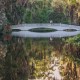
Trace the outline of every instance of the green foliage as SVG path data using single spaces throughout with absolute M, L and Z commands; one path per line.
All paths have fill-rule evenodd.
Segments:
M 60 20 L 57 13 L 57 16 L 55 12 L 52 12 L 51 14 L 50 12 L 49 19 L 53 20 L 53 22 L 57 22 L 55 23 L 61 22 L 61 18 Z
M 53 20 L 54 23 L 61 23 L 59 22 L 64 23 L 69 23 L 71 20 L 72 18 L 72 22 L 70 23 L 74 23 L 74 19 L 73 21 L 74 17 L 75 17 L 77 21 L 77 17 L 74 16 L 76 16 L 75 12 L 78 11 L 79 11 L 78 8 L 79 3 L 77 6 L 77 2 L 79 1 L 73 0 L 61 0 L 63 1 L 54 0 L 56 1 L 52 0 L 29 0 L 25 1 L 27 0 L 21 1 L 18 0 L 16 1 L 17 0 L 13 1 L 15 0 L 9 1 L 11 0 L 6 0 L 5 5 L 5 13 L 8 20 L 8 22 L 10 22 L 12 24 L 20 24 L 24 22 L 27 23 L 47 23 L 50 21 L 48 20 Z M 71 16 L 70 13 L 70 12 L 72 12 Z M 72 9 L 71 7 L 72 5 Z
M 30 10 L 26 10 L 25 15 L 24 13 L 24 18 L 23 18 L 25 23 L 31 23 L 32 21 L 32 12 Z
M 22 23 L 23 22 L 23 15 L 24 15 L 25 9 L 24 7 L 18 4 L 16 4 L 16 1 L 14 3 L 12 3 L 9 1 L 9 2 L 6 2 L 5 6 L 6 8 L 5 8 L 5 15 L 6 15 L 6 17 L 9 23 L 11 23 L 11 24 L 18 24 L 18 23 Z M 10 5 L 12 5 L 10 6 Z M 13 6 L 11 7 L 11 6 Z M 8 5 L 7 5 L 8 4 Z
M 53 23 L 68 23 L 68 22 L 64 14 L 65 13 L 61 13 L 57 12 L 55 10 L 49 14 L 49 19 L 53 21 Z
M 69 38 L 66 42 L 68 43 L 75 44 L 79 46 L 80 44 L 80 35 L 78 35 L 72 38 Z
M 27 1 L 29 2 L 24 4 L 26 4 L 25 6 L 21 5 L 22 4 L 24 3 L 22 3 L 20 1 L 21 4 L 17 4 L 16 5 L 17 1 L 12 2 L 14 3 L 9 2 L 5 3 L 8 4 L 8 3 L 12 5 L 12 9 L 10 6 L 11 5 L 7 5 L 5 10 L 6 16 L 8 20 L 8 22 L 10 22 L 12 24 L 19 24 L 23 22 L 28 23 L 47 23 L 51 20 L 53 20 L 54 23 L 69 23 L 69 18 L 66 16 L 68 12 L 66 14 L 65 9 L 67 8 L 64 8 L 64 3 L 61 3 L 61 5 L 58 4 L 58 6 L 54 1 L 50 0 L 38 0 L 40 1 L 37 0 L 33 1 Z M 76 3 L 76 0 L 72 0 L 72 1 L 69 2 L 71 3 Z M 54 4 L 55 6 L 54 8 L 53 6 Z M 53 1 L 53 5 L 52 4 Z
M 44 9 L 36 10 L 36 12 L 34 14 L 33 11 L 29 10 L 26 10 L 26 12 L 24 16 L 24 22 L 29 23 L 47 23 L 51 20 L 55 23 L 61 23 L 59 22 L 64 23 L 68 23 L 68 19 L 65 17 L 64 13 L 60 13 L 55 11 L 52 10 L 54 9 L 49 8 L 51 9 L 47 8 L 42 8 Z
M 47 23 L 48 21 L 48 10 L 46 9 L 42 9 L 41 11 L 37 11 L 33 17 L 33 22 L 36 23 Z

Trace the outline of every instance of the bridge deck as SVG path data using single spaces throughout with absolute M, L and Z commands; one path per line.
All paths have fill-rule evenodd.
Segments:
M 53 38 L 58 37 L 63 37 L 74 36 L 78 34 L 80 34 L 80 26 L 71 25 L 63 24 L 23 24 L 19 25 L 14 25 L 13 24 L 12 29 L 20 29 L 21 31 L 16 32 L 12 32 L 13 37 L 14 36 L 23 37 L 37 37 L 35 38 L 42 37 L 43 38 L 48 37 L 46 38 L 51 37 L 55 37 Z M 30 32 L 29 29 L 36 28 L 41 28 L 39 27 L 44 28 L 52 28 L 58 30 L 54 32 L 38 33 L 40 32 Z M 66 29 L 74 29 L 77 31 L 70 31 L 72 32 L 68 31 L 70 32 L 64 31 Z

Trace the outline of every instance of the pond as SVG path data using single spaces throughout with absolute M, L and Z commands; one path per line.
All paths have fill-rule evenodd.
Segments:
M 63 25 L 58 28 L 56 24 L 56 27 L 50 27 L 48 28 L 53 28 L 57 29 L 57 31 L 45 33 L 35 32 L 27 31 L 30 29 L 35 28 L 37 27 L 32 27 L 29 23 L 27 28 L 25 27 L 12 27 L 15 29 L 21 29 L 21 31 L 13 31 L 11 34 L 3 35 L 0 40 L 0 74 L 0 80 L 80 80 L 80 65 L 76 65 L 78 64 L 72 60 L 71 61 L 71 57 L 68 57 L 64 52 L 64 48 L 65 40 L 69 37 L 76 36 L 74 35 L 80 34 L 79 27 L 77 28 L 64 28 Z M 66 29 L 70 29 L 70 31 L 63 31 Z M 76 32 L 75 30 L 71 31 L 71 29 L 76 29 Z M 38 25 L 42 27 L 43 25 Z M 47 25 L 49 26 L 48 23 Z

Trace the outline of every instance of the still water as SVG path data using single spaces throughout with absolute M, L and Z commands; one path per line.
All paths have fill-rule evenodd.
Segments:
M 74 62 L 71 55 L 69 56 L 65 54 L 68 53 L 64 50 L 66 49 L 64 45 L 65 45 L 65 41 L 68 37 L 76 35 L 80 33 L 79 28 L 76 28 L 79 30 L 72 32 L 66 32 L 61 30 L 61 31 L 59 30 L 55 32 L 43 33 L 30 32 L 26 31 L 13 32 L 10 34 L 5 34 L 1 36 L 0 37 L 0 80 L 80 80 L 80 64 L 77 64 L 75 60 Z M 64 27 L 62 28 L 55 27 L 58 29 L 65 29 Z M 20 28 L 23 29 L 25 28 Z M 30 28 L 30 25 L 29 26 Z
M 53 38 L 55 39 L 51 40 L 51 42 L 49 38 L 25 38 L 15 37 L 9 36 L 12 37 L 7 39 L 11 39 L 10 41 L 5 39 L 1 40 L 0 43 L 0 64 L 1 62 L 0 67 L 0 80 L 80 80 L 80 67 L 66 55 L 64 53 L 64 40 L 67 38 Z

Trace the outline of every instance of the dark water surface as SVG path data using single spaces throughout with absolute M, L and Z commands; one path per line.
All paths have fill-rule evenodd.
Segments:
M 73 60 L 72 62 L 71 58 L 64 54 L 64 40 L 67 38 L 26 38 L 16 37 L 9 35 L 3 35 L 0 39 L 0 80 L 30 80 L 28 79 L 33 80 L 33 79 L 35 80 L 39 80 L 37 79 L 42 80 L 80 80 L 80 69 L 79 65 L 77 65 Z

